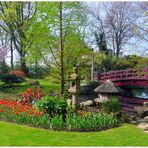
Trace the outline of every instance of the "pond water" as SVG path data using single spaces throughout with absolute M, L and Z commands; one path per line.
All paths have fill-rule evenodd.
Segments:
M 142 88 L 144 89 L 138 88 L 134 89 L 132 89 L 131 92 L 134 97 L 143 98 L 148 99 L 148 88 Z

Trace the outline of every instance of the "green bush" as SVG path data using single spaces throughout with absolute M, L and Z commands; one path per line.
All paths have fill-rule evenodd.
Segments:
M 5 61 L 0 61 L 0 72 L 3 74 L 5 74 L 9 72 L 10 71 L 10 67 L 7 65 Z
M 65 85 L 64 94 L 64 98 L 71 98 L 71 93 L 68 92 L 69 86 L 67 85 Z
M 114 97 L 110 98 L 110 100 L 102 102 L 101 105 L 101 110 L 106 113 L 116 113 L 120 112 L 120 104 L 118 98 Z
M 47 96 L 43 98 L 42 99 L 42 100 L 37 103 L 37 105 L 40 111 L 43 110 L 52 117 L 54 117 L 56 115 L 62 115 L 64 117 L 67 111 L 67 106 L 68 106 L 65 100 L 62 98 L 55 96 Z
M 5 85 L 11 86 L 15 85 L 19 83 L 22 83 L 23 81 L 23 79 L 16 76 L 17 75 L 9 74 L 3 74 L 3 76 L 2 74 L 0 78 L 1 80 L 1 81 L 5 83 Z
M 31 78 L 35 78 L 42 79 L 46 76 L 47 72 L 46 73 L 44 69 L 48 69 L 47 68 L 45 65 L 44 67 L 42 66 L 43 69 L 42 69 L 38 66 L 30 66 L 29 69 L 29 75 L 27 75 Z
M 100 85 L 100 82 L 96 81 L 92 81 L 94 82 L 89 82 L 88 84 L 81 86 L 81 90 L 80 94 L 82 94 L 83 96 L 83 94 L 87 95 L 91 95 L 95 94 L 94 91 L 95 88 Z

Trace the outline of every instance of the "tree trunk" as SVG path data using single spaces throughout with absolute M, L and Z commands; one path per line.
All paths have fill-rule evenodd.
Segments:
M 38 74 L 37 76 L 38 67 L 37 64 L 37 60 L 35 60 L 35 74 L 37 78 Z
M 115 36 L 116 42 L 116 53 L 117 59 L 119 57 L 120 49 L 119 40 L 117 32 Z
M 61 81 L 60 79 L 61 83 L 60 81 L 61 85 L 60 92 L 62 97 L 64 94 L 64 86 L 65 88 L 64 83 L 64 61 L 63 63 L 64 58 L 64 54 L 63 41 L 63 34 L 62 21 L 63 21 L 62 18 L 63 20 L 62 15 L 62 2 L 60 2 L 60 45 L 61 59 L 60 57 L 61 61 Z
M 94 54 L 92 57 L 92 61 L 91 74 L 91 80 L 93 83 L 94 79 Z
M 11 51 L 11 61 L 10 59 L 11 66 L 11 70 L 15 69 L 14 68 L 13 61 L 13 48 L 12 43 L 13 45 L 12 41 L 13 42 L 11 37 L 10 49 Z
M 28 70 L 26 64 L 25 58 L 25 54 L 20 54 L 20 57 L 21 69 L 27 76 L 28 74 Z
M 115 44 L 114 36 L 112 36 L 113 48 L 113 55 L 115 56 L 116 53 Z
M 117 45 L 117 54 L 116 52 L 117 59 L 119 56 L 120 52 L 120 48 L 118 44 Z

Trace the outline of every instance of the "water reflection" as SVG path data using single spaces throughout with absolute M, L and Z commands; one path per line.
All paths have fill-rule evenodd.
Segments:
M 138 89 L 133 89 L 131 92 L 134 97 L 143 98 L 148 99 L 148 88 L 143 89 L 137 88 Z

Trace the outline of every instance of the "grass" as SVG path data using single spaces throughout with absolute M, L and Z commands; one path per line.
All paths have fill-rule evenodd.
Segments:
M 132 125 L 126 124 L 120 127 L 111 129 L 104 131 L 98 132 L 82 133 L 74 132 L 54 131 L 41 129 L 33 128 L 25 126 L 14 124 L 0 121 L 0 136 L 1 134 L 0 142 L 0 146 L 148 146 L 148 134 L 144 133 L 134 125 Z
M 50 91 L 56 91 L 54 90 L 58 91 L 59 89 L 59 84 L 54 84 L 50 82 L 46 79 L 32 79 L 26 78 L 26 81 L 15 87 L 11 88 L 4 88 L 1 82 L 0 87 L 0 98 L 12 98 L 10 99 L 16 98 L 23 92 L 28 88 L 32 88 L 34 86 L 30 84 L 31 82 L 29 81 L 39 81 L 43 91 L 47 93 Z

